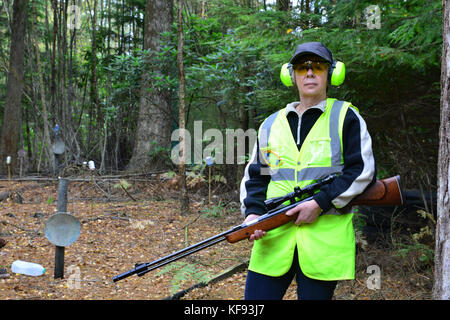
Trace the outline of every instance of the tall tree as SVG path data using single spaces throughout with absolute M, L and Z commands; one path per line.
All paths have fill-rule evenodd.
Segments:
M 450 110 L 449 106 L 450 102 L 450 21 L 450 5 L 449 1 L 443 0 L 443 24 L 442 28 L 443 40 L 443 48 L 441 70 L 441 107 L 440 140 L 438 166 L 438 189 L 437 212 L 438 216 L 436 234 L 435 259 L 435 269 L 433 293 L 433 298 L 446 300 L 450 299 L 450 200 L 450 189 L 449 191 L 450 174 L 449 158 L 450 152 L 450 121 L 449 114 Z
M 150 164 L 150 160 L 149 153 L 156 149 L 154 147 L 167 149 L 170 147 L 170 143 L 172 124 L 171 115 L 171 94 L 169 90 L 155 87 L 150 79 L 151 69 L 147 72 L 144 72 L 142 79 L 141 96 L 139 110 L 139 116 L 135 141 L 132 157 L 128 165 L 128 170 L 134 171 L 147 169 Z M 150 54 L 152 55 L 160 51 L 161 33 L 170 31 L 173 23 L 173 0 L 147 0 L 146 12 L 144 30 L 144 49 L 150 49 Z
M 15 0 L 13 6 L 13 16 L 10 51 L 9 69 L 6 94 L 5 105 L 2 129 L 0 140 L 0 169 L 2 173 L 6 172 L 5 160 L 7 156 L 11 156 L 12 160 L 11 164 L 13 171 L 17 162 L 17 154 L 19 147 L 21 124 L 22 126 L 22 94 L 24 79 L 23 81 L 24 59 L 24 42 L 28 9 L 28 0 Z
M 177 61 L 179 76 L 179 115 L 180 149 L 180 164 L 181 188 L 182 192 L 181 203 L 181 214 L 189 212 L 189 200 L 186 183 L 186 137 L 185 130 L 186 126 L 185 113 L 185 74 L 183 60 L 184 37 L 183 32 L 183 15 L 182 0 L 177 0 L 177 30 L 178 38 Z

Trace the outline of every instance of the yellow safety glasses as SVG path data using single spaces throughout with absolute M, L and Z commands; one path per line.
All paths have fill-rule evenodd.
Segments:
M 302 76 L 306 75 L 309 69 L 310 69 L 317 75 L 321 75 L 328 71 L 328 63 L 323 61 L 313 61 L 307 60 L 309 61 L 305 61 L 298 63 L 296 63 L 293 67 L 294 70 Z

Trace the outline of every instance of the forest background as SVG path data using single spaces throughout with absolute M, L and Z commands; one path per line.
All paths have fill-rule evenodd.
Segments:
M 41 175 L 72 174 L 87 161 L 94 160 L 99 174 L 111 174 L 125 171 L 141 173 L 168 171 L 174 173 L 178 169 L 171 159 L 171 152 L 178 142 L 171 138 L 172 131 L 185 126 L 194 137 L 195 122 L 202 121 L 202 134 L 212 128 L 219 130 L 226 136 L 227 130 L 257 130 L 264 118 L 298 98 L 297 90 L 283 86 L 279 77 L 280 68 L 290 57 L 299 43 L 318 40 L 330 48 L 336 59 L 346 64 L 346 79 L 342 86 L 329 88 L 328 96 L 352 102 L 366 121 L 372 137 L 379 178 L 401 174 L 403 189 L 419 189 L 423 193 L 436 194 L 437 186 L 441 88 L 442 26 L 442 1 L 434 0 L 387 1 L 285 0 L 188 0 L 182 1 L 183 84 L 179 55 L 180 28 L 177 22 L 177 2 L 160 0 L 0 0 L 0 173 L 6 175 L 9 169 L 4 159 L 11 157 L 11 173 L 17 175 Z M 231 152 L 226 148 L 234 148 L 232 163 L 214 165 L 215 176 L 225 189 L 236 194 L 252 146 L 247 139 L 244 158 L 238 158 L 239 141 L 224 145 L 223 154 Z M 186 171 L 193 175 L 204 174 L 205 164 L 188 164 Z M 199 142 L 203 151 L 213 142 L 210 136 L 201 135 Z M 64 143 L 64 152 L 55 157 L 54 151 Z
M 400 173 L 405 187 L 435 191 L 436 185 L 440 91 L 439 87 L 442 46 L 442 1 L 279 1 L 273 4 L 268 1 L 238 0 L 211 1 L 189 0 L 184 2 L 184 66 L 186 77 L 186 128 L 193 132 L 194 121 L 203 120 L 202 129 L 217 128 L 225 133 L 226 129 L 256 129 L 266 116 L 298 98 L 296 90 L 282 86 L 279 77 L 281 65 L 287 62 L 298 44 L 307 41 L 321 41 L 333 51 L 336 59 L 345 62 L 347 68 L 346 79 L 342 87 L 329 87 L 328 96 L 353 102 L 364 118 L 371 132 L 380 178 Z M 54 128 L 59 125 L 59 135 L 66 147 L 63 160 L 66 165 L 94 160 L 102 173 L 123 170 L 151 171 L 162 166 L 173 166 L 169 152 L 176 142 L 170 141 L 170 133 L 179 126 L 178 95 L 176 7 L 164 13 L 162 1 L 120 1 L 110 0 L 62 1 L 31 1 L 27 6 L 23 30 L 24 62 L 22 83 L 23 93 L 18 112 L 5 112 L 8 73 L 17 73 L 9 63 L 13 29 L 13 1 L 0 1 L 0 121 L 14 130 L 2 134 L 14 137 L 7 146 L 3 136 L 2 159 L 9 155 L 13 158 L 13 169 L 18 173 L 22 163 L 22 172 L 54 173 L 54 158 L 51 147 L 55 140 Z M 236 159 L 234 163 L 221 165 L 221 169 L 231 188 L 236 188 L 242 176 L 245 159 Z M 158 37 L 145 30 L 145 16 L 167 20 L 168 30 Z M 150 127 L 144 136 L 138 134 L 139 126 L 158 126 L 152 139 Z M 378 20 L 366 9 L 377 5 Z M 159 40 L 151 49 L 150 38 Z M 153 112 L 163 114 L 147 120 Z M 157 99 L 165 101 L 144 107 Z M 5 175 L 6 169 L 3 159 L 0 165 Z M 212 141 L 203 141 L 204 148 Z M 146 107 L 147 116 L 141 114 Z

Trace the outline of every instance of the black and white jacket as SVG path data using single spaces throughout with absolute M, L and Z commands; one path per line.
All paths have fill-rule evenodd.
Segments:
M 367 129 L 366 123 L 356 110 L 350 107 L 345 117 L 343 127 L 343 147 L 344 167 L 341 175 L 330 184 L 323 186 L 314 198 L 324 213 L 333 207 L 341 208 L 348 204 L 354 197 L 361 193 L 372 183 L 376 181 L 376 168 L 372 148 L 372 141 Z M 270 181 L 270 175 L 260 175 L 261 168 L 268 165 L 260 162 L 259 144 L 258 139 L 253 149 L 251 159 L 246 167 L 244 176 L 241 182 L 240 192 L 241 208 L 242 213 L 245 217 L 251 214 L 263 215 L 266 211 L 264 203 L 268 185 Z M 300 102 L 294 102 L 287 105 L 287 118 L 294 138 L 299 149 L 314 124 L 325 109 L 326 99 L 317 105 L 307 109 L 303 114 L 299 114 L 295 108 Z

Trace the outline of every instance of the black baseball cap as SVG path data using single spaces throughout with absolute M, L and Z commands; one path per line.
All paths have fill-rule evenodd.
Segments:
M 294 54 L 290 60 L 291 61 L 289 61 L 292 65 L 296 63 L 300 57 L 309 54 L 313 54 L 318 56 L 322 58 L 328 62 L 332 64 L 333 62 L 333 57 L 331 51 L 325 46 L 322 43 L 318 42 L 309 42 L 301 44 L 296 48 L 296 49 Z

